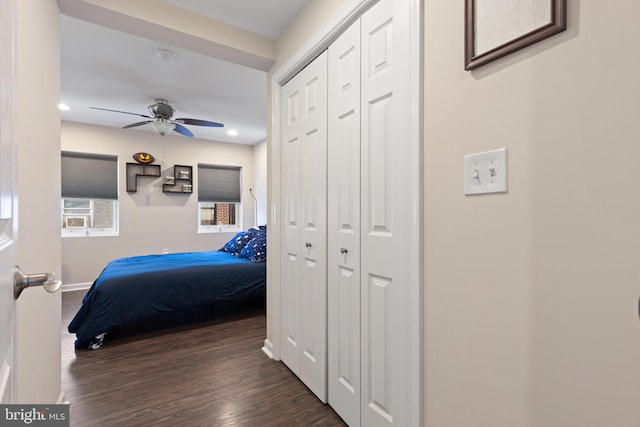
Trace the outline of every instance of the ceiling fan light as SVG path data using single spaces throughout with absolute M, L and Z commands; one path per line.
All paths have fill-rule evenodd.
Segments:
M 175 124 L 172 123 L 164 120 L 158 120 L 150 123 L 150 124 L 154 131 L 158 133 L 163 136 L 170 132 L 175 128 Z

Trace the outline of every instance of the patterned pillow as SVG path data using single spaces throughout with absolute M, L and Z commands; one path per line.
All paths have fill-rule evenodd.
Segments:
M 267 253 L 267 237 L 266 230 L 257 232 L 251 240 L 241 251 L 238 256 L 244 258 L 246 258 L 254 262 L 262 262 L 266 261 Z
M 237 256 L 258 231 L 259 230 L 253 229 L 248 229 L 250 230 L 239 232 L 223 246 L 219 251 L 228 252 L 236 256 Z

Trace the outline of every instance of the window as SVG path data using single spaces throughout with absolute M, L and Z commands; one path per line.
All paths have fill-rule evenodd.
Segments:
M 237 231 L 241 230 L 240 179 L 240 167 L 221 166 L 198 164 L 198 232 L 224 232 Z
M 63 237 L 80 236 L 95 236 L 118 235 L 118 202 L 117 157 L 104 155 L 66 152 L 62 152 L 61 159 L 61 173 L 62 179 L 61 228 Z

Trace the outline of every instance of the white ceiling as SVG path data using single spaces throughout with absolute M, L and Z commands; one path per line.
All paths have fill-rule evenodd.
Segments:
M 213 58 L 63 15 L 61 19 L 61 101 L 72 109 L 60 112 L 63 120 L 117 127 L 145 120 L 134 115 L 95 110 L 88 107 L 95 107 L 148 115 L 147 106 L 154 103 L 154 98 L 166 98 L 176 111 L 175 117 L 184 117 L 224 123 L 224 129 L 189 125 L 185 126 L 198 138 L 252 145 L 266 139 L 266 98 L 267 84 L 265 72 Z M 182 7 L 192 12 L 254 32 L 271 39 L 277 38 L 310 0 L 158 0 Z M 162 60 L 154 52 L 158 48 L 171 50 L 176 55 L 173 61 Z M 131 129 L 152 132 L 149 124 Z M 226 132 L 231 129 L 237 130 L 238 136 L 228 136 Z
M 254 32 L 272 40 L 277 40 L 289 24 L 310 0 L 187 0 L 163 0 L 166 2 L 188 10 L 195 13 L 227 23 L 243 29 Z

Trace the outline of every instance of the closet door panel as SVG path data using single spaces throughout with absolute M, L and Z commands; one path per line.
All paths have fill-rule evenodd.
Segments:
M 302 92 L 299 87 L 298 81 L 294 77 L 283 89 L 283 133 L 282 164 L 286 165 L 282 171 L 283 218 L 283 238 L 282 269 L 283 279 L 281 285 L 282 315 L 282 352 L 281 357 L 284 363 L 288 365 L 293 372 L 297 372 L 299 365 L 299 357 L 300 317 L 301 309 L 300 304 L 301 244 L 301 204 L 300 168 L 301 138 L 300 131 Z
M 299 73 L 283 87 L 283 122 L 283 159 L 282 182 L 284 205 L 284 230 L 285 250 L 283 254 L 282 277 L 286 283 L 282 283 L 283 353 L 282 360 L 322 401 L 326 403 L 326 297 L 326 194 L 327 122 L 327 53 L 323 53 Z
M 300 376 L 303 381 L 323 402 L 327 401 L 326 337 L 327 339 L 326 310 L 327 289 L 326 280 L 326 230 L 327 130 L 327 55 L 325 51 L 303 70 L 305 76 L 301 150 L 302 206 L 303 229 L 302 234 L 304 260 L 301 264 L 303 280 L 302 284 L 306 331 L 301 336 L 301 357 Z
M 362 60 L 362 194 L 362 261 L 361 265 L 362 303 L 362 373 L 361 424 L 368 426 L 406 426 L 406 413 L 404 387 L 406 380 L 404 352 L 406 348 L 406 315 L 404 295 L 407 287 L 404 260 L 407 254 L 405 247 L 407 219 L 403 205 L 406 158 L 402 148 L 404 131 L 400 117 L 409 113 L 399 110 L 398 92 L 404 86 L 402 69 L 396 63 L 396 55 L 407 49 L 396 39 L 397 31 L 394 19 L 394 0 L 382 0 L 363 15 L 361 20 Z
M 351 426 L 360 425 L 360 23 L 358 20 L 329 47 L 329 77 L 328 200 L 328 335 L 328 371 L 329 403 L 340 416 Z

